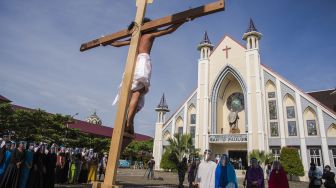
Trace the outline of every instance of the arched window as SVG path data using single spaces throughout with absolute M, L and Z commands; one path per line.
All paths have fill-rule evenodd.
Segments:
M 163 136 L 164 140 L 168 140 L 171 136 L 169 131 L 167 130 L 166 130 Z
M 279 135 L 279 129 L 278 118 L 276 93 L 276 89 L 275 84 L 271 81 L 269 80 L 266 84 L 266 97 L 268 113 L 269 130 L 271 138 L 272 137 L 278 137 Z
M 196 128 L 196 109 L 194 105 L 195 104 L 191 104 L 188 108 L 188 114 L 187 112 L 188 118 L 187 129 L 187 133 L 190 134 L 194 145 L 195 134 Z
M 284 107 L 284 113 L 285 119 L 287 123 L 286 129 L 287 131 L 287 135 L 290 136 L 297 136 L 297 122 L 296 109 L 296 105 L 293 96 L 289 95 L 291 94 L 286 94 L 283 101 Z
M 179 116 L 176 120 L 175 125 L 176 125 L 175 128 L 176 126 L 175 133 L 182 134 L 183 134 L 183 121 L 182 117 Z
M 335 125 L 334 123 L 330 125 L 327 131 L 327 137 L 336 137 L 336 123 Z
M 304 111 L 303 115 L 305 123 L 305 127 L 307 135 L 310 136 L 317 136 L 319 135 L 318 126 L 317 116 L 315 111 L 310 107 L 308 106 Z

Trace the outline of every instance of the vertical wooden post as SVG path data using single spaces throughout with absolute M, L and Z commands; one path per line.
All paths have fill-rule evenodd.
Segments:
M 130 92 L 136 61 L 138 51 L 138 47 L 141 35 L 141 31 L 142 21 L 145 14 L 146 8 L 147 0 L 137 0 L 137 10 L 135 20 L 136 24 L 134 32 L 133 31 L 127 58 L 124 77 L 122 81 L 122 86 L 119 94 L 120 98 L 118 106 L 117 111 L 112 138 L 111 145 L 110 144 L 109 154 L 105 176 L 103 185 L 97 186 L 104 188 L 116 187 L 116 178 L 118 165 L 118 161 L 120 156 L 121 148 L 123 140 L 124 128 L 130 96 Z

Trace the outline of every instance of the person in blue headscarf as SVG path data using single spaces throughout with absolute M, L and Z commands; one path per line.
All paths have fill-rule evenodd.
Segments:
M 228 156 L 225 154 L 223 154 L 216 168 L 215 175 L 215 188 L 236 188 L 238 187 L 237 178 L 235 172 L 235 171 L 229 160 Z

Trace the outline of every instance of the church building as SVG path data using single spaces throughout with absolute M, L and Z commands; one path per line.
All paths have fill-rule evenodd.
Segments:
M 257 150 L 274 153 L 275 158 L 279 158 L 281 148 L 287 146 L 298 148 L 303 165 L 306 177 L 312 161 L 321 169 L 326 165 L 330 165 L 335 171 L 336 167 L 336 112 L 323 104 L 275 72 L 265 65 L 261 64 L 259 41 L 263 35 L 256 29 L 252 20 L 250 20 L 249 27 L 242 37 L 246 44 L 241 44 L 229 36 L 225 36 L 218 46 L 214 48 L 205 32 L 204 37 L 197 49 L 201 52 L 198 62 L 198 84 L 196 89 L 181 105 L 167 121 L 165 115 L 169 110 L 164 95 L 156 109 L 157 115 L 153 154 L 156 162 L 155 169 L 160 169 L 161 158 L 168 144 L 167 140 L 176 133 L 183 134 L 191 134 L 194 146 L 202 151 L 206 149 L 211 149 L 214 156 L 227 153 L 231 159 L 242 159 L 243 166 L 247 167 L 248 153 L 253 150 Z

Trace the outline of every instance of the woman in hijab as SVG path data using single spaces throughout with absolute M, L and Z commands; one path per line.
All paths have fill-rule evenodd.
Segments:
M 0 146 L 1 147 L 0 152 L 0 183 L 5 172 L 7 167 L 9 164 L 11 156 L 12 153 L 9 150 L 10 146 L 10 142 L 8 142 L 2 141 L 1 145 Z
M 236 176 L 235 171 L 229 160 L 228 156 L 225 153 L 220 159 L 216 168 L 215 177 L 215 188 L 237 188 L 238 186 L 237 180 Z
M 264 176 L 262 168 L 260 167 L 256 158 L 252 158 L 251 161 L 251 166 L 249 167 L 248 168 L 246 175 L 247 184 L 247 188 L 264 188 Z
M 287 176 L 279 161 L 274 161 L 272 169 L 269 180 L 269 183 L 268 181 L 269 188 L 289 188 L 289 186 Z
M 20 181 L 20 188 L 26 188 L 29 177 L 30 172 L 32 167 L 33 160 L 34 144 L 35 143 L 30 143 L 29 146 L 28 150 L 25 151 L 25 160 L 22 169 Z
M 10 160 L 10 162 L 6 171 L 1 181 L 0 187 L 3 188 L 17 188 L 19 185 L 21 171 L 24 161 L 24 144 L 21 142 L 20 141 L 18 148 L 14 148 L 14 149 L 12 152 L 12 156 Z

